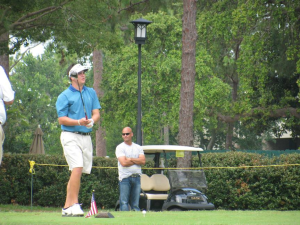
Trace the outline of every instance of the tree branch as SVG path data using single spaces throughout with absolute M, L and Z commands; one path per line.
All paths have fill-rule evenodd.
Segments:
M 18 63 L 30 49 L 37 47 L 39 45 L 40 45 L 40 43 L 35 45 L 26 49 L 17 60 L 15 60 L 14 64 L 10 66 L 9 71 L 11 71 L 11 69 L 15 66 L 17 65 L 15 64 L 19 64 Z
M 274 118 L 288 117 L 290 115 L 300 119 L 300 112 L 298 112 L 296 108 L 288 107 L 283 108 L 274 110 L 260 107 L 258 107 L 253 109 L 248 113 L 238 114 L 232 117 L 233 116 L 228 116 L 220 114 L 217 115 L 218 119 L 221 121 L 228 123 L 235 122 L 239 120 L 240 120 L 240 118 L 257 116 L 258 115 L 267 114 L 269 117 Z
M 26 28 L 26 29 L 37 28 L 42 27 L 42 28 L 54 26 L 55 24 L 50 23 L 48 24 L 44 24 L 40 25 L 42 24 L 38 24 L 34 25 L 36 24 L 27 25 Z M 14 28 L 15 31 L 20 30 L 22 30 L 20 31 L 24 30 L 24 27 L 18 27 Z
M 11 8 L 12 7 L 9 7 L 5 8 L 5 9 L 2 15 L 0 22 L 0 24 L 2 24 L 6 15 L 6 14 Z
M 45 16 L 46 15 L 55 11 L 62 8 L 62 6 L 74 0 L 66 0 L 66 1 L 59 5 L 60 6 L 55 6 L 47 7 L 43 9 L 41 9 L 37 11 L 30 13 L 27 14 L 18 19 L 17 21 L 12 24 L 10 28 L 11 30 L 18 26 L 22 26 L 22 25 L 31 23 Z M 39 15 L 37 14 L 42 14 L 32 19 L 29 19 L 36 15 Z M 28 19 L 30 20 L 25 20 Z
M 77 15 L 79 14 L 74 11 L 70 11 L 72 10 L 68 9 L 69 13 L 70 12 L 81 20 L 85 23 L 89 25 L 100 29 L 102 27 L 98 26 L 97 26 L 88 22 L 88 21 L 79 15 Z
M 131 4 L 127 7 L 121 9 L 117 12 L 120 13 L 122 11 L 127 10 L 134 7 L 135 5 L 142 4 L 149 1 L 150 0 L 144 0 L 133 4 L 129 3 Z

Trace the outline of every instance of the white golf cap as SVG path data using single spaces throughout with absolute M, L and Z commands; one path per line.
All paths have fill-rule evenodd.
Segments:
M 77 64 L 73 66 L 69 72 L 69 77 L 72 75 L 76 75 L 80 72 L 83 71 L 87 71 L 88 69 L 88 68 L 79 64 Z

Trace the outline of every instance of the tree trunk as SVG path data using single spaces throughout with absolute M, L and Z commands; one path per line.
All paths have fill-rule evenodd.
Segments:
M 230 122 L 229 124 L 228 122 L 227 133 L 226 138 L 225 149 L 229 150 L 233 150 L 232 140 L 233 138 L 233 133 L 234 123 Z
M 9 80 L 9 55 L 5 52 L 8 52 L 9 34 L 8 31 L 7 33 L 1 34 L 0 37 L 0 64 L 4 69 Z
M 225 149 L 229 150 L 233 150 L 233 146 L 232 142 L 234 130 L 234 122 L 229 122 L 228 125 L 227 133 L 226 138 Z M 238 81 L 237 77 L 236 79 L 233 79 L 233 83 L 232 86 L 233 90 L 232 93 L 232 97 L 233 103 L 237 101 L 238 82 Z
M 165 125 L 163 129 L 164 135 L 164 145 L 169 145 L 169 126 L 167 125 Z M 163 116 L 166 117 L 166 112 L 165 113 L 164 111 Z
M 98 98 L 99 98 L 103 97 L 104 92 L 100 89 L 100 85 L 102 81 L 103 66 L 103 62 L 102 53 L 100 50 L 94 50 L 93 55 L 93 59 L 94 79 L 94 83 L 93 87 L 97 94 Z M 96 156 L 101 156 L 103 157 L 107 155 L 106 146 L 105 136 L 105 132 L 104 128 L 101 127 L 101 125 L 102 115 L 100 121 L 96 124 L 100 125 L 96 131 Z
M 165 145 L 169 145 L 169 128 L 166 124 L 166 126 L 164 126 L 164 143 Z
M 212 150 L 214 145 L 216 141 L 216 132 L 217 131 L 213 130 L 211 136 L 211 138 L 208 145 L 207 146 L 207 150 Z
M 183 0 L 183 12 L 182 39 L 182 63 L 181 80 L 180 101 L 179 124 L 179 145 L 186 146 L 193 146 L 193 115 L 194 99 L 195 77 L 195 56 L 197 35 L 196 22 L 196 15 L 197 9 L 196 4 L 196 0 Z M 191 153 L 185 152 L 185 156 L 182 158 L 178 158 L 177 167 L 183 168 L 184 167 L 191 167 Z

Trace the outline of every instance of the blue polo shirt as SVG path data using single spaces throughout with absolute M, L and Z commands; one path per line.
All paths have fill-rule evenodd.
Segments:
M 80 94 L 81 93 L 70 84 L 69 88 L 62 92 L 58 97 L 56 104 L 56 108 L 58 117 L 62 117 L 66 116 L 73 119 L 78 120 L 85 117 L 84 109 Z M 101 108 L 98 98 L 94 89 L 89 87 L 83 86 L 82 95 L 85 106 L 88 119 L 92 118 L 92 110 Z M 61 125 L 61 129 L 64 130 L 74 132 L 82 132 L 87 133 L 93 130 L 84 126 L 69 126 Z

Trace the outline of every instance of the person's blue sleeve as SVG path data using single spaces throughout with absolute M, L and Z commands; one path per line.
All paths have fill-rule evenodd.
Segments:
M 62 94 L 58 97 L 56 104 L 56 108 L 58 117 L 61 117 L 68 116 L 68 101 L 66 96 Z
M 96 109 L 101 109 L 101 106 L 98 98 L 96 93 L 94 89 L 92 89 L 93 95 L 94 95 L 93 100 L 93 110 Z

